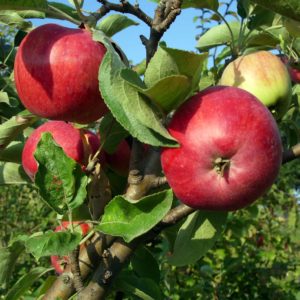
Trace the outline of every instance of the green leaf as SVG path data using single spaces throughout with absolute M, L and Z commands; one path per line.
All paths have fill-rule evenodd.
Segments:
M 103 143 L 103 149 L 107 152 L 111 154 L 114 153 L 117 148 L 117 147 L 122 140 L 128 136 L 128 132 L 116 121 L 112 115 L 112 114 L 108 113 L 102 118 L 99 129 L 101 138 L 101 143 Z
M 99 30 L 103 31 L 106 35 L 110 37 L 123 30 L 130 26 L 136 25 L 140 24 L 127 17 L 123 15 L 118 14 L 114 14 L 107 17 L 100 22 L 96 27 Z
M 183 9 L 188 8 L 205 8 L 213 10 L 217 10 L 219 6 L 219 2 L 216 0 L 183 0 L 182 7 Z M 158 3 L 160 1 L 158 0 L 150 0 L 150 1 Z
M 0 10 L 21 10 L 34 9 L 46 9 L 47 7 L 47 1 L 45 0 L 12 0 L 14 1 L 8 0 L 1 0 L 0 3 Z
M 26 249 L 37 259 L 44 256 L 56 255 L 60 256 L 67 255 L 78 246 L 80 242 L 82 237 L 79 232 L 63 231 L 57 232 L 49 231 L 47 232 L 42 232 L 36 233 L 28 238 L 25 242 Z
M 52 268 L 51 268 L 38 267 L 31 270 L 20 278 L 9 291 L 6 296 L 5 300 L 16 300 L 21 299 L 21 298 L 28 290 L 36 280 L 37 280 L 45 274 L 52 270 Z
M 157 261 L 149 250 L 145 247 L 139 247 L 133 254 L 131 258 L 131 264 L 134 271 L 139 277 L 145 278 L 149 278 L 151 279 L 158 284 L 159 284 L 160 280 L 160 271 L 159 266 Z
M 39 165 L 38 171 L 35 178 L 35 182 L 39 189 L 41 195 L 50 207 L 60 214 L 62 214 L 69 209 L 72 209 L 81 205 L 84 201 L 86 197 L 86 192 L 87 178 L 82 171 L 80 165 L 66 155 L 61 147 L 58 146 L 54 141 L 50 133 L 43 133 L 39 142 L 35 153 L 35 157 Z
M 195 263 L 198 260 L 212 247 L 223 231 L 223 227 L 226 221 L 227 216 L 227 212 L 209 212 L 197 211 L 190 215 L 179 230 L 178 235 L 175 242 L 173 255 L 168 258 L 169 263 L 178 266 L 182 266 Z
M 11 142 L 6 148 L 2 150 L 0 148 L 0 161 L 17 163 L 21 163 L 21 158 L 24 145 L 24 143 L 15 141 L 13 142 Z
M 0 185 L 15 184 L 17 185 L 22 184 L 26 184 L 30 183 L 30 179 L 29 178 L 25 173 L 21 165 L 19 164 L 8 162 L 4 163 L 0 161 Z
M 116 279 L 114 284 L 118 290 L 120 290 L 126 294 L 129 294 L 138 297 L 138 299 L 149 300 L 159 300 L 163 299 L 162 293 L 160 289 L 158 284 L 148 278 L 140 278 L 135 275 L 129 271 L 122 271 Z
M 11 26 L 15 26 L 21 29 L 25 29 L 31 27 L 31 22 L 24 20 L 17 12 L 9 10 L 0 10 L 0 23 L 2 23 Z
M 232 21 L 234 22 L 228 22 L 230 28 L 233 34 L 234 40 L 233 42 L 232 39 L 229 28 L 228 27 L 225 23 L 215 26 L 211 28 L 201 36 L 200 37 L 199 39 L 196 47 L 202 51 L 207 50 L 213 47 L 219 46 L 221 45 L 230 44 L 238 39 L 238 37 L 240 30 L 240 22 Z
M 188 77 L 181 75 L 175 75 L 166 77 L 157 82 L 151 87 L 147 89 L 140 91 L 148 97 L 162 109 L 166 112 L 169 112 L 181 105 L 184 101 L 191 93 L 191 86 L 192 84 Z
M 22 132 L 23 130 L 31 125 L 39 119 L 39 117 L 33 115 L 26 110 L 24 111 L 18 115 L 13 117 L 0 125 L 0 149 L 3 148 L 16 138 L 16 136 Z
M 188 77 L 191 82 L 192 89 L 194 89 L 198 84 L 201 74 L 203 63 L 207 57 L 207 53 L 202 54 L 198 54 L 190 52 L 177 49 L 168 48 L 163 46 L 160 46 L 154 56 L 151 60 L 146 70 L 145 75 L 145 82 L 148 88 L 151 87 L 161 80 L 161 79 L 175 75 L 182 75 Z
M 13 243 L 8 247 L 4 248 L 0 248 L 0 287 L 2 286 L 6 287 L 7 283 L 8 283 L 15 265 L 19 256 L 24 250 L 24 246 L 22 242 L 18 241 L 17 241 Z
M 132 136 L 145 143 L 155 146 L 167 146 L 172 147 L 177 146 L 177 142 L 172 138 L 168 132 L 163 126 L 157 114 L 154 110 L 149 100 L 142 96 L 137 89 L 126 81 L 120 74 L 126 68 L 125 64 L 121 61 L 120 57 L 113 48 L 107 38 L 106 39 L 100 31 L 96 31 L 94 34 L 94 39 L 104 43 L 108 50 L 102 61 L 99 71 L 99 81 L 101 93 L 106 104 L 115 118 L 125 129 L 129 131 Z M 135 81 L 140 81 L 142 86 L 142 82 L 138 75 L 133 71 L 129 69 L 127 73 L 132 77 L 132 72 L 136 76 Z
M 141 199 L 136 203 L 132 203 L 121 196 L 117 196 L 112 200 L 109 203 L 106 207 L 100 225 L 97 226 L 97 229 L 105 233 L 110 235 L 123 237 L 126 242 L 129 242 L 135 238 L 145 233 L 155 226 L 167 213 L 171 207 L 173 199 L 173 194 L 171 190 L 168 190 L 147 196 Z
M 53 8 L 58 9 L 63 12 L 75 19 L 79 21 L 78 16 L 78 15 L 75 8 L 62 3 L 49 1 L 48 3 L 50 8 L 55 7 Z M 58 14 L 53 10 L 47 10 L 46 13 L 46 17 L 49 18 L 59 19 L 63 19 L 63 17 Z
M 275 1 L 271 0 L 251 0 L 252 2 L 262 6 L 277 13 L 295 20 L 300 21 L 300 2 L 297 0 L 279 0 Z

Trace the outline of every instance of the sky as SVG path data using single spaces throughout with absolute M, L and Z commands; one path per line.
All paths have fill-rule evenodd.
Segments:
M 197 23 L 193 22 L 193 18 L 200 15 L 200 10 L 190 8 L 183 10 L 176 20 L 161 39 L 167 43 L 168 47 L 181 49 L 191 51 L 196 51 L 196 35 L 200 33 L 200 30 L 196 28 Z M 133 16 L 126 13 L 126 16 L 140 23 L 138 26 L 132 26 L 113 36 L 113 40 L 120 46 L 127 56 L 134 64 L 142 61 L 145 57 L 145 48 L 142 44 L 139 37 L 142 34 L 149 38 L 149 27 L 141 21 Z M 140 8 L 146 12 L 149 16 L 153 17 L 155 9 L 157 4 L 146 0 L 140 0 L 139 2 Z M 52 20 L 46 19 L 44 20 L 33 20 L 33 24 L 37 26 L 45 23 L 56 22 L 68 27 L 75 27 L 71 22 L 61 22 L 57 20 Z M 84 8 L 90 11 L 94 11 L 102 5 L 95 0 L 86 0 Z M 55 1 L 70 5 L 68 0 Z M 130 2 L 134 4 L 134 1 Z

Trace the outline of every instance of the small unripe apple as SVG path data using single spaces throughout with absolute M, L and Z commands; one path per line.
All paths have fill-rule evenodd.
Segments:
M 281 118 L 288 110 L 291 98 L 292 92 L 290 78 L 287 69 L 279 58 L 271 53 L 266 51 L 257 52 L 242 56 L 227 65 L 223 73 L 219 83 L 220 85 L 233 86 L 243 89 L 251 93 L 255 96 L 265 105 L 271 110 L 276 119 Z
M 68 28 L 55 24 L 46 24 L 33 30 L 22 40 L 15 59 L 14 72 L 16 86 L 18 94 L 24 106 L 32 113 L 45 118 L 75 122 L 80 123 L 88 123 L 97 120 L 106 113 L 107 108 L 99 92 L 98 75 L 98 70 L 101 62 L 106 52 L 104 45 L 93 40 L 90 32 L 84 29 L 74 29 Z
M 83 166 L 87 165 L 89 155 L 95 153 L 97 149 L 96 148 L 100 143 L 95 141 L 99 138 L 91 132 L 83 131 L 79 130 L 69 123 L 61 121 L 49 121 L 40 126 L 36 129 L 33 132 L 27 140 L 24 146 L 22 154 L 22 164 L 25 171 L 31 179 L 33 179 L 38 169 L 38 165 L 34 157 L 34 153 L 41 137 L 42 133 L 47 132 L 51 133 L 55 142 L 62 147 L 67 156 L 68 156 Z
M 68 256 L 63 256 L 61 257 L 59 256 L 54 255 L 50 257 L 51 263 L 55 270 L 58 275 L 59 273 L 59 275 L 63 273 L 66 266 L 69 262 L 69 260 Z M 89 224 L 77 221 L 73 223 L 73 227 L 75 231 L 80 231 L 83 237 L 87 234 L 90 229 L 90 228 Z M 68 221 L 63 221 L 61 226 L 57 226 L 55 229 L 55 232 L 63 231 L 69 229 L 70 227 L 70 222 Z M 84 244 L 80 246 L 84 248 Z
M 180 144 L 180 148 L 163 148 L 161 155 L 162 167 L 169 184 L 178 198 L 187 205 L 197 209 L 230 211 L 242 208 L 250 204 L 266 192 L 276 178 L 281 165 L 282 153 L 281 138 L 275 121 L 269 110 L 251 94 L 241 89 L 234 87 L 215 86 L 202 91 L 183 104 L 176 112 L 168 128 L 169 132 Z

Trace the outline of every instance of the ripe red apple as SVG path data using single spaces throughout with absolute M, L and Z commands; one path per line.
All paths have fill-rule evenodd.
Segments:
M 53 138 L 58 145 L 62 147 L 66 154 L 67 155 L 83 166 L 87 164 L 89 155 L 95 153 L 100 142 L 97 136 L 91 132 L 86 131 L 82 131 L 76 128 L 72 125 L 68 123 L 61 121 L 50 121 L 45 123 L 33 131 L 33 132 L 27 140 L 23 149 L 22 156 L 22 164 L 25 171 L 32 180 L 38 169 L 38 165 L 34 157 L 34 153 L 42 133 L 46 132 L 50 132 L 52 134 Z M 98 143 L 95 141 L 98 140 Z
M 220 85 L 233 86 L 241 88 L 251 93 L 255 96 L 272 111 L 273 115 L 278 119 L 282 117 L 288 110 L 291 98 L 292 92 L 290 78 L 286 68 L 279 58 L 271 53 L 266 51 L 260 51 L 240 57 L 228 64 L 223 73 L 219 83 Z
M 163 170 L 168 181 L 176 196 L 185 204 L 198 209 L 231 211 L 242 208 L 250 204 L 263 194 L 272 184 L 276 178 L 281 164 L 282 150 L 280 135 L 275 121 L 268 109 L 251 94 L 241 89 L 233 87 L 216 86 L 202 91 L 183 104 L 176 112 L 168 128 L 171 135 L 178 140 L 180 148 L 163 148 L 161 158 Z
M 69 263 L 69 259 L 67 255 L 62 257 L 54 255 L 50 258 L 52 266 L 53 266 L 57 274 L 61 274 L 64 272 L 65 266 Z M 87 234 L 90 229 L 90 228 L 89 224 L 77 221 L 72 223 L 75 231 L 80 231 L 83 237 Z M 69 229 L 70 227 L 70 222 L 68 221 L 63 221 L 61 226 L 57 226 L 55 229 L 55 232 L 63 231 Z M 84 246 L 83 244 L 81 247 Z
M 80 123 L 88 123 L 96 120 L 102 116 L 107 110 L 99 91 L 98 80 L 98 70 L 103 57 L 106 52 L 106 48 L 100 43 L 93 41 L 91 34 L 87 30 L 67 28 L 56 24 L 46 24 L 31 31 L 23 40 L 19 48 L 15 59 L 14 72 L 16 87 L 20 98 L 25 107 L 31 112 L 39 116 L 51 119 L 68 121 Z

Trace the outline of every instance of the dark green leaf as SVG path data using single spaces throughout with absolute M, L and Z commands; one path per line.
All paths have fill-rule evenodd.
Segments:
M 27 184 L 31 182 L 29 178 L 25 173 L 21 165 L 19 164 L 8 162 L 4 163 L 0 161 L 0 185 L 15 184 L 19 185 L 20 184 Z
M 251 0 L 252 2 L 262 6 L 277 13 L 295 20 L 300 21 L 300 4 L 299 0 L 276 0 L 278 1 L 270 0 Z
M 173 194 L 171 190 L 167 190 L 141 198 L 137 203 L 132 203 L 121 196 L 117 196 L 106 205 L 105 211 L 100 224 L 96 228 L 103 232 L 115 236 L 122 236 L 126 242 L 129 242 L 135 238 L 147 232 L 152 228 L 164 217 L 171 207 L 173 199 Z
M 81 233 L 77 232 L 66 231 L 62 231 L 58 232 L 49 231 L 45 232 L 36 233 L 27 239 L 25 243 L 26 248 L 28 252 L 29 252 L 37 259 L 44 256 L 57 255 L 62 256 L 67 255 L 78 246 L 82 238 Z
M 52 268 L 51 268 L 38 267 L 31 270 L 20 278 L 9 291 L 6 296 L 5 300 L 16 300 L 21 299 L 21 297 L 25 294 L 35 281 L 45 274 L 50 271 L 52 271 Z
M 2 150 L 0 148 L 0 161 L 17 163 L 21 163 L 21 158 L 24 145 L 22 142 L 11 142 L 6 148 Z
M 63 18 L 60 14 L 56 13 L 55 9 L 57 9 L 65 13 L 70 16 L 74 19 L 79 21 L 78 19 L 78 15 L 75 8 L 62 3 L 49 1 L 48 3 L 50 8 L 54 8 L 54 9 L 46 11 L 46 17 L 49 18 L 59 19 L 63 19 Z
M 209 212 L 197 211 L 190 215 L 180 229 L 177 236 L 174 247 L 174 251 L 172 255 L 168 259 L 169 262 L 177 266 L 181 266 L 194 263 L 198 260 L 213 246 L 215 242 L 220 236 L 223 230 L 223 227 L 226 221 L 227 213 L 223 212 Z
M 44 133 L 39 141 L 37 149 L 35 153 L 35 157 L 38 162 L 39 166 L 35 179 L 35 183 L 39 187 L 40 193 L 43 198 L 47 203 L 51 207 L 56 211 L 61 214 L 69 208 L 74 208 L 79 206 L 84 202 L 86 195 L 87 178 L 82 171 L 80 165 L 66 155 L 61 147 L 58 146 L 54 141 L 50 133 Z
M 138 299 L 149 300 L 158 300 L 163 299 L 161 291 L 159 287 L 155 282 L 148 278 L 140 278 L 136 276 L 130 271 L 123 271 L 116 279 L 115 285 L 118 290 L 120 290 L 126 294 L 132 295 L 138 297 Z
M 132 257 L 131 258 L 131 264 L 133 269 L 139 277 L 145 278 L 149 278 L 151 279 L 158 284 L 159 284 L 160 280 L 160 271 L 159 266 L 157 261 L 149 250 L 145 247 L 140 247 L 134 252 Z
M 101 32 L 96 31 L 94 35 L 95 39 L 104 43 L 108 50 L 101 64 L 99 72 L 99 80 L 101 93 L 107 106 L 108 106 L 116 120 L 136 138 L 145 143 L 157 146 L 165 146 L 169 145 L 171 147 L 177 146 L 176 142 L 170 135 L 160 122 L 159 118 L 148 100 L 143 97 L 136 88 L 129 84 L 120 74 L 126 67 L 111 45 L 107 38 L 105 38 Z M 131 75 L 135 71 L 129 70 L 127 73 Z M 139 77 L 136 73 L 136 80 L 137 82 Z M 139 79 L 141 83 L 143 82 Z
M 106 152 L 110 153 L 114 153 L 117 147 L 122 140 L 128 136 L 128 132 L 116 121 L 112 115 L 113 114 L 106 114 L 101 121 L 99 130 L 100 132 L 101 139 L 101 143 L 103 143 L 103 148 Z
M 125 29 L 130 26 L 136 25 L 140 24 L 127 17 L 123 15 L 118 14 L 114 14 L 109 16 L 104 19 L 98 24 L 96 28 L 102 31 L 108 36 L 110 37 L 119 32 Z
M 12 0 L 14 1 L 8 0 L 1 0 L 0 3 L 0 10 L 16 10 L 41 9 L 46 9 L 47 7 L 47 1 L 45 0 Z
M 24 250 L 24 246 L 22 242 L 18 241 L 17 241 L 13 243 L 8 247 L 4 248 L 0 248 L 0 287 L 2 286 L 6 286 L 10 278 L 16 262 L 19 256 Z

